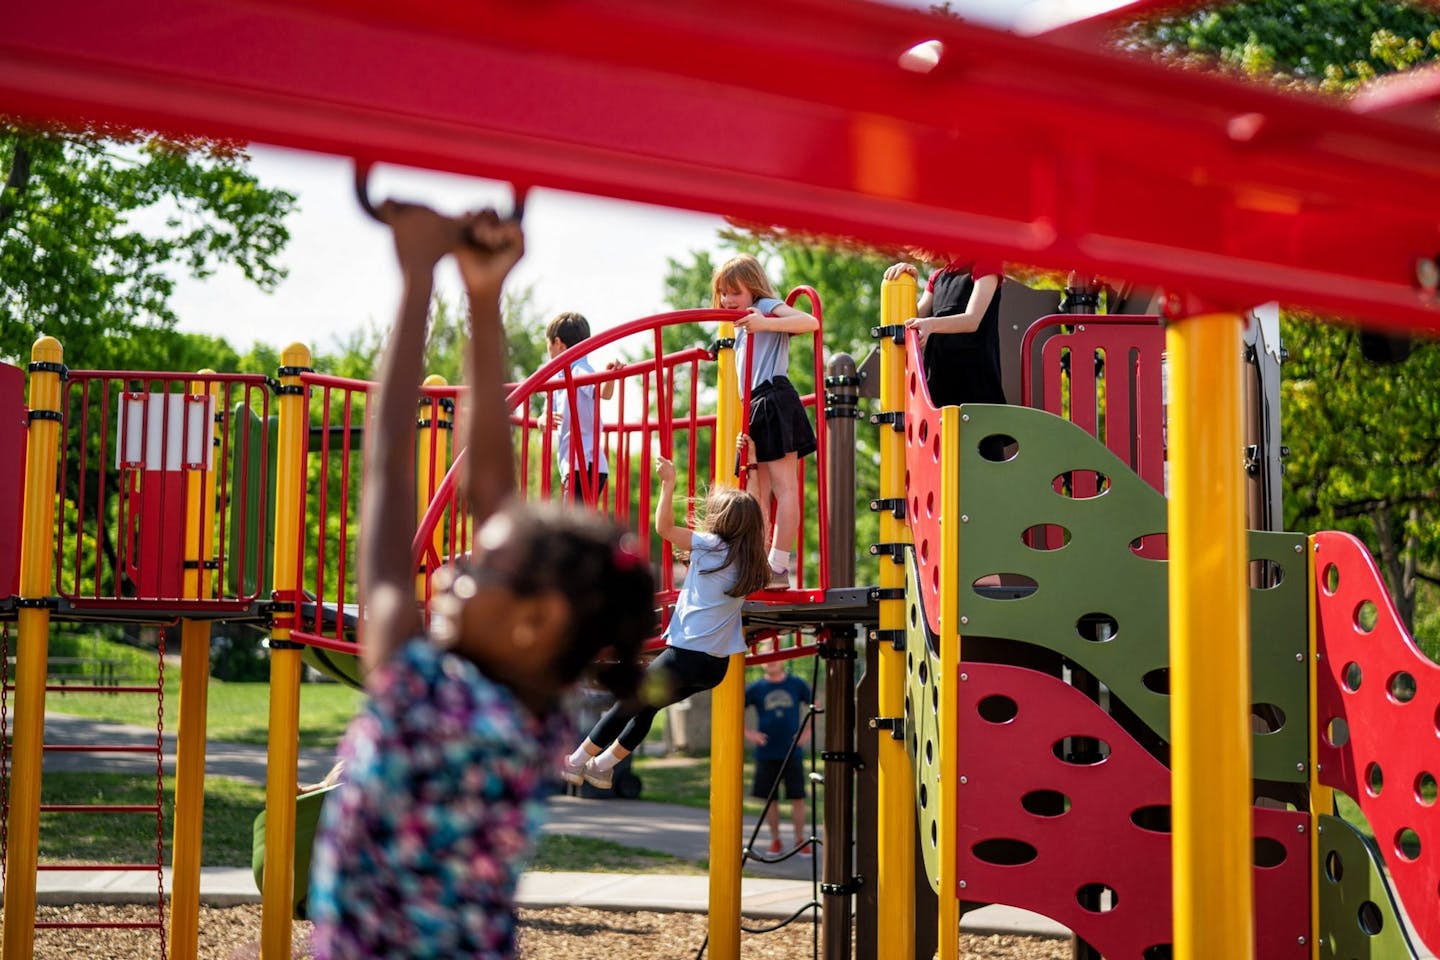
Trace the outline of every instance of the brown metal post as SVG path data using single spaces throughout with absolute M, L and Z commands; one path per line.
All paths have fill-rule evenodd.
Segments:
M 856 868 L 859 883 L 856 899 L 855 935 L 855 960 L 878 960 L 878 893 L 875 881 L 878 871 L 877 823 L 878 819 L 878 782 L 877 731 L 862 725 L 861 735 L 855 740 L 860 762 L 857 778 L 855 805 L 857 829 L 854 839 Z M 867 720 L 878 716 L 878 672 L 879 644 L 871 638 L 865 645 L 864 655 L 865 661 L 864 672 L 855 691 L 857 714 Z

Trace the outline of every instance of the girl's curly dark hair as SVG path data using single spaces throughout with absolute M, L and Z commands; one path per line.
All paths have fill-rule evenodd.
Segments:
M 495 544 L 477 544 L 476 566 L 503 582 L 517 595 L 528 596 L 551 591 L 560 593 L 571 607 L 567 643 L 556 665 L 561 682 L 568 684 L 578 679 L 599 655 L 604 658 L 595 671 L 594 678 L 621 699 L 634 696 L 641 673 L 638 659 L 643 643 L 656 634 L 655 587 L 649 563 L 637 550 L 634 537 L 604 517 L 582 510 L 541 503 L 507 508 L 502 522 L 509 526 Z

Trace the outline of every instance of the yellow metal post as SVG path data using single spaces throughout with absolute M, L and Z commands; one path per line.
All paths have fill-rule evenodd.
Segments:
M 175 779 L 169 957 L 192 957 L 198 954 L 198 922 L 203 831 L 204 783 L 211 630 L 209 621 L 182 619 L 181 669 Z M 186 478 L 184 598 L 205 599 L 212 597 L 213 573 L 206 567 L 214 556 L 213 530 L 217 465 L 202 450 L 201 468 L 190 470 Z M 219 383 L 194 381 L 189 388 L 192 395 L 208 394 L 211 414 L 217 409 Z M 214 374 L 206 368 L 201 374 Z
M 294 884 L 292 855 L 295 841 L 295 801 L 298 779 L 298 721 L 302 651 L 290 642 L 292 615 L 281 614 L 271 633 L 270 667 L 271 671 L 266 800 L 265 866 L 262 888 L 261 956 L 266 960 L 289 960 L 291 953 L 291 921 Z M 304 463 L 308 425 L 307 394 L 302 390 L 298 375 L 281 376 L 282 392 L 278 403 L 277 476 L 275 503 L 274 582 L 276 593 L 293 605 L 299 591 L 300 579 L 297 558 L 301 506 L 305 491 Z M 309 369 L 312 355 L 304 345 L 296 343 L 282 351 L 281 364 L 290 371 Z
M 1310 956 L 1315 960 L 1319 959 L 1320 927 L 1320 900 L 1321 864 L 1319 841 L 1319 818 L 1323 815 L 1335 815 L 1334 789 L 1319 783 L 1320 766 L 1318 756 L 1320 737 L 1326 733 L 1320 726 L 1316 693 L 1318 689 L 1318 615 L 1316 577 L 1316 540 L 1312 535 L 1307 542 L 1307 610 L 1309 678 L 1309 790 L 1311 873 L 1310 879 L 1311 891 Z
M 940 807 L 938 813 L 938 849 L 939 885 L 937 920 L 939 960 L 958 960 L 960 915 L 957 883 L 958 753 L 958 697 L 957 686 L 961 672 L 961 640 L 959 628 L 960 453 L 961 411 L 954 407 L 942 410 L 941 511 L 940 534 L 942 563 L 953 565 L 941 571 L 939 626 L 939 660 L 942 668 L 934 674 L 939 694 L 939 768 Z
M 913 773 L 904 742 L 881 730 L 877 747 L 878 786 L 877 807 L 877 936 L 883 956 L 913 957 L 915 949 L 915 803 Z M 906 665 L 904 652 L 882 642 L 878 655 L 878 710 L 882 717 L 903 718 L 905 714 Z M 903 345 L 886 336 L 881 341 L 880 409 L 887 412 L 904 410 L 905 358 Z M 880 498 L 905 498 L 905 446 L 902 432 L 882 427 L 880 433 Z M 881 325 L 894 326 L 914 315 L 916 287 L 914 278 L 902 274 L 897 280 L 881 282 Z M 882 600 L 879 604 L 879 630 L 904 631 L 906 603 L 902 600 Z M 907 542 L 910 537 L 908 526 L 889 511 L 879 513 L 879 538 L 884 543 Z M 883 590 L 906 587 L 904 567 L 882 557 L 879 572 L 879 585 Z
M 440 399 L 425 397 L 420 402 L 420 420 L 417 436 L 417 453 L 416 512 L 417 524 L 422 521 L 441 478 L 445 475 L 448 465 L 450 432 L 454 423 L 442 415 Z M 422 570 L 416 577 L 417 599 L 423 603 L 426 599 L 427 571 Z M 436 555 L 443 557 L 443 524 L 437 524 L 432 537 Z M 438 375 L 429 375 L 422 385 L 428 387 L 447 386 L 446 378 Z
M 33 953 L 36 880 L 48 646 L 49 608 L 22 607 L 18 614 L 14 714 L 11 754 L 9 815 L 7 820 L 8 854 L 4 879 L 3 960 L 29 960 Z M 56 339 L 44 335 L 33 344 L 29 383 L 30 419 L 27 438 L 19 584 L 19 597 L 37 601 L 49 595 L 53 553 L 58 442 L 60 431 L 62 348 Z
M 1241 395 L 1242 319 L 1235 314 L 1216 314 L 1179 319 L 1167 333 L 1170 462 L 1169 539 L 1173 844 L 1174 945 L 1176 960 L 1249 960 L 1253 957 L 1250 680 L 1247 567 L 1243 482 Z
M 744 683 L 744 654 L 734 654 L 725 678 L 712 692 L 709 905 L 709 954 L 713 960 L 738 960 L 740 945 L 741 858 L 743 841 Z M 718 402 L 715 438 L 715 473 L 714 486 L 735 486 L 733 449 L 740 430 L 741 415 L 734 347 L 723 347 L 718 352 Z M 721 323 L 718 335 L 722 341 L 733 341 L 735 334 L 732 323 Z

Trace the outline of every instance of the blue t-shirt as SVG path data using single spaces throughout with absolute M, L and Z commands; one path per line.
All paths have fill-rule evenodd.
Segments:
M 744 652 L 746 648 L 741 623 L 741 609 L 745 598 L 731 596 L 727 593 L 738 581 L 738 568 L 734 565 L 719 569 L 728 559 L 729 548 L 721 538 L 711 533 L 693 531 L 692 536 L 690 565 L 680 591 L 666 634 L 668 644 L 678 648 L 700 652 L 719 657 Z
M 596 447 L 596 436 L 595 385 L 576 386 L 576 416 L 578 420 L 584 462 L 596 464 L 596 472 L 608 474 L 608 468 L 602 444 L 597 460 Z M 556 408 L 561 417 L 556 446 L 556 457 L 561 477 L 569 476 L 572 461 L 571 444 L 572 416 L 568 401 L 568 391 L 562 387 L 554 393 Z M 595 373 L 587 357 L 580 357 L 571 364 L 572 375 L 577 377 Z
M 811 702 L 810 686 L 798 677 L 788 674 L 776 683 L 762 677 L 748 685 L 745 694 L 745 707 L 755 707 L 758 717 L 758 730 L 766 736 L 766 743 L 755 747 L 756 759 L 775 760 L 784 759 L 800 726 L 802 705 Z
M 753 334 L 755 353 L 751 381 L 752 389 L 760 386 L 776 377 L 788 374 L 790 334 L 772 331 L 761 331 Z M 746 359 L 752 337 L 748 331 L 742 329 L 737 336 L 737 372 L 741 378 L 744 374 Z M 759 298 L 753 304 L 753 308 L 768 316 L 783 303 L 776 298 Z

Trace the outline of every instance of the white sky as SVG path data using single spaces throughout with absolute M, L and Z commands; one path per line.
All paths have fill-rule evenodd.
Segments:
M 299 210 L 289 221 L 292 238 L 281 259 L 290 274 L 274 294 L 262 294 L 236 271 L 224 269 L 205 282 L 179 278 L 174 300 L 181 330 L 221 335 L 243 352 L 255 341 L 279 348 L 298 339 L 321 353 L 333 348 L 336 338 L 373 324 L 387 325 L 398 300 L 398 276 L 386 231 L 363 214 L 354 200 L 351 163 L 341 158 L 256 146 L 252 168 L 266 186 L 286 188 L 298 196 Z M 661 311 L 667 257 L 683 261 L 693 249 L 715 249 L 718 217 L 547 190 L 533 190 L 526 206 L 527 253 L 513 275 L 515 284 L 534 287 L 534 307 L 543 318 L 566 309 L 583 312 L 596 330 Z M 390 196 L 418 200 L 452 213 L 486 204 L 509 208 L 508 186 L 488 181 L 382 165 L 371 180 L 375 202 Z M 951 0 L 954 12 L 990 26 L 1033 32 L 1124 5 L 1123 0 Z M 452 271 L 441 268 L 439 289 L 452 300 L 458 298 L 459 288 Z M 928 9 L 931 0 L 891 0 L 899 5 Z
M 290 274 L 273 294 L 262 293 L 236 270 L 223 268 L 208 281 L 180 280 L 173 300 L 181 330 L 222 336 L 243 353 L 254 341 L 279 348 L 298 339 L 321 353 L 332 348 L 336 338 L 374 323 L 387 326 L 399 298 L 398 274 L 387 230 L 364 215 L 353 196 L 353 168 L 347 159 L 255 145 L 252 170 L 266 186 L 286 189 L 298 195 L 298 211 L 289 220 L 292 239 L 280 258 Z M 543 318 L 572 308 L 585 314 L 596 330 L 664 310 L 663 285 L 668 257 L 684 261 L 692 250 L 714 248 L 721 218 L 549 190 L 533 190 L 526 204 L 526 254 L 512 275 L 515 285 L 534 287 L 533 305 Z M 390 196 L 421 201 L 450 213 L 485 205 L 510 208 L 509 186 L 496 182 L 381 165 L 372 175 L 371 194 L 376 202 Z M 461 292 L 453 268 L 440 267 L 438 287 L 452 300 Z

